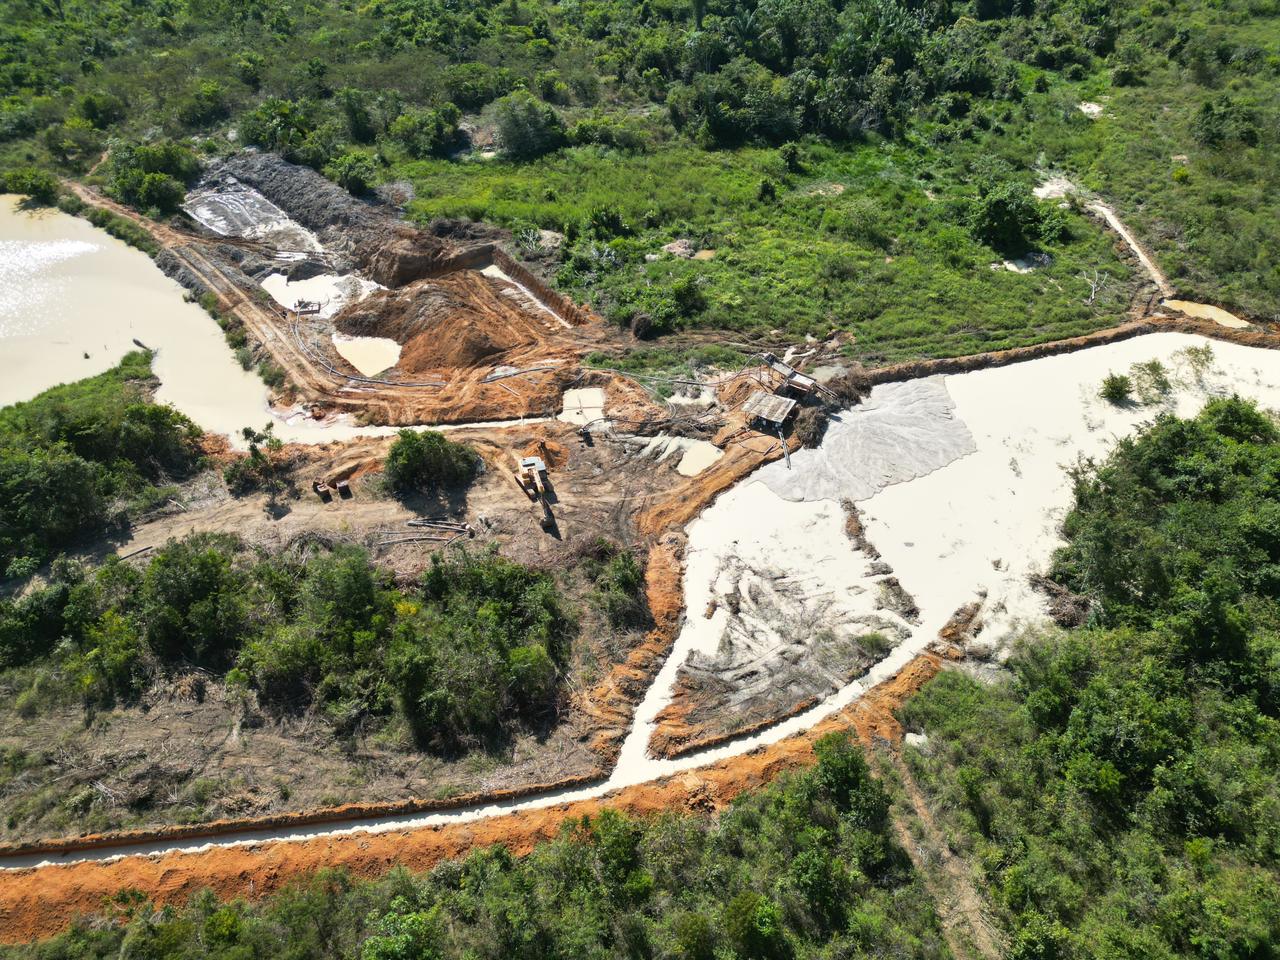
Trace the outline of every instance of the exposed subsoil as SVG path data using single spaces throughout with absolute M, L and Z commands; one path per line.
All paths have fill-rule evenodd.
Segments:
M 892 712 L 940 670 L 943 657 L 927 652 L 843 710 L 802 734 L 693 771 L 617 791 L 597 799 L 530 809 L 474 821 L 381 834 L 352 834 L 79 864 L 0 872 L 0 941 L 15 942 L 56 933 L 78 915 L 98 911 L 106 898 L 123 888 L 141 889 L 159 903 L 178 903 L 206 886 L 222 897 L 262 896 L 319 867 L 345 866 L 360 876 L 378 876 L 397 863 L 418 870 L 485 844 L 502 842 L 520 854 L 556 834 L 566 817 L 589 815 L 608 805 L 639 816 L 674 809 L 714 811 L 786 770 L 811 763 L 813 742 L 828 731 L 853 729 L 866 744 L 887 744 L 895 754 L 903 732 Z M 560 436 L 538 424 L 511 438 L 475 437 L 493 469 L 505 455 L 551 438 L 582 471 L 580 481 L 554 474 L 563 541 L 541 536 L 528 501 L 491 507 L 512 548 L 532 549 L 541 562 L 552 564 L 574 546 L 570 539 L 600 532 L 648 545 L 647 593 L 655 625 L 615 658 L 600 678 L 573 691 L 573 708 L 582 719 L 575 743 L 604 771 L 629 727 L 632 713 L 673 642 L 683 614 L 680 565 L 685 541 L 678 531 L 713 499 L 761 463 L 782 456 L 780 441 L 744 429 L 733 416 L 716 437 L 726 456 L 696 478 L 663 477 L 662 490 L 654 494 L 653 463 L 644 459 L 631 472 L 613 456 L 595 461 L 567 427 Z M 395 424 L 436 410 L 456 421 L 495 419 L 494 410 L 533 410 L 541 400 L 540 390 L 524 390 L 525 376 L 498 381 L 518 395 L 495 396 L 482 363 L 452 383 L 446 397 L 424 388 L 380 387 L 353 401 L 353 381 L 325 368 L 281 323 L 281 316 L 246 293 L 238 276 L 185 233 L 147 220 L 76 185 L 81 198 L 139 222 L 166 247 L 195 289 L 209 289 L 289 371 L 302 397 L 330 410 L 354 410 Z M 431 243 L 359 205 L 338 211 L 300 196 L 289 197 L 272 180 L 293 175 L 270 164 L 240 176 L 322 236 L 349 233 L 347 254 L 370 274 L 403 285 L 466 255 L 467 230 Z M 869 384 L 977 369 L 1080 349 L 1160 330 L 1175 330 L 1275 350 L 1280 339 L 1267 333 L 1154 314 L 1148 302 L 1130 323 L 1069 340 L 973 356 L 909 363 L 865 371 Z M 652 403 L 635 385 L 608 374 L 587 373 L 577 383 L 605 386 L 612 416 L 629 407 L 651 414 Z M 963 643 L 980 629 L 977 604 L 961 609 L 942 632 L 942 639 Z M 386 557 L 395 568 L 410 571 L 427 551 L 392 547 Z M 238 819 L 233 824 L 324 819 L 326 811 Z M 501 327 L 461 351 L 480 353 L 500 344 L 511 321 Z M 436 801 L 420 798 L 369 807 L 370 814 L 386 809 L 426 809 Z M 583 780 L 578 776 L 513 789 L 519 795 Z M 598 494 L 605 473 L 624 475 L 606 497 Z M 182 689 L 168 696 L 175 716 L 186 708 Z M 577 331 L 584 345 L 605 335 L 589 328 Z M 981 902 L 963 895 L 957 909 L 971 913 Z M 375 263 L 368 236 L 374 237 L 387 255 Z M 425 344 L 420 360 L 434 360 L 440 347 Z M 485 356 L 524 349 L 513 343 Z M 489 791 L 483 797 L 511 796 L 511 790 Z M 234 526 L 243 516 L 214 520 Z
M 856 506 L 845 501 L 845 532 L 866 567 L 866 575 L 847 594 L 876 590 L 875 611 L 855 611 L 806 579 L 757 568 L 733 556 L 717 577 L 729 590 L 715 597 L 703 616 L 710 619 L 720 607 L 728 612 L 717 650 L 707 655 L 695 650 L 679 670 L 670 701 L 658 714 L 648 748 L 653 755 L 669 760 L 755 733 L 814 707 L 822 698 L 859 677 L 907 634 L 902 621 L 914 623 L 915 605 L 863 535 Z M 875 634 L 884 639 L 872 644 L 866 635 Z
M 10 819 L 5 848 L 74 830 L 88 843 L 85 831 L 157 826 L 183 820 L 201 823 L 232 818 L 242 826 L 276 821 L 289 811 L 308 810 L 317 820 L 332 819 L 331 808 L 356 801 L 385 805 L 433 803 L 444 798 L 537 792 L 603 778 L 611 767 L 638 704 L 674 640 L 682 615 L 681 566 L 683 535 L 676 530 L 653 540 L 647 551 L 647 591 L 653 626 L 645 632 L 619 632 L 588 622 L 576 642 L 563 715 L 547 732 L 518 734 L 500 750 L 449 760 L 416 752 L 402 732 L 376 727 L 336 733 L 331 724 L 313 715 L 279 716 L 228 696 L 215 677 L 177 677 L 156 687 L 145 706 L 116 709 L 85 725 L 79 705 L 44 707 L 33 720 L 0 710 L 0 746 L 27 748 L 34 742 L 51 744 L 31 770 L 7 784 L 0 798 L 0 814 Z M 138 526 L 113 548 L 142 561 L 148 549 L 196 531 L 232 532 L 254 545 L 272 551 L 310 544 L 361 543 L 401 577 L 412 578 L 426 566 L 439 543 L 386 544 L 414 515 L 448 515 L 469 521 L 479 534 L 467 548 L 497 544 L 505 554 L 560 575 L 598 536 L 629 545 L 642 536 L 636 520 L 662 510 L 672 499 L 695 511 L 765 459 L 747 443 L 699 478 L 682 478 L 673 466 L 626 454 L 601 438 L 588 446 L 570 424 L 555 422 L 458 430 L 450 436 L 473 444 L 486 461 L 486 471 L 464 496 L 405 504 L 381 494 L 378 476 L 390 439 L 285 448 L 279 458 L 289 464 L 285 495 L 232 498 L 220 485 L 197 504 L 194 499 Z M 550 537 L 539 525 L 540 510 L 530 503 L 509 476 L 516 459 L 533 451 L 547 460 L 557 526 Z M 308 489 L 312 478 L 349 479 L 354 496 L 324 503 Z M 621 408 L 639 414 L 647 399 L 622 390 Z M 156 730 L 164 730 L 163 749 L 155 749 Z
M 161 247 L 155 262 L 197 296 L 211 295 L 219 312 L 243 328 L 257 355 L 284 370 L 287 384 L 277 401 L 305 403 L 317 417 L 342 412 L 373 424 L 470 423 L 555 415 L 562 391 L 579 377 L 578 358 L 620 336 L 588 310 L 562 297 L 490 239 L 472 240 L 465 229 L 449 230 L 447 239 L 397 220 L 389 208 L 354 199 L 316 173 L 267 154 L 242 154 L 225 161 L 214 176 L 227 173 L 254 187 L 325 241 L 328 259 L 360 268 L 368 277 L 393 288 L 428 279 L 434 282 L 377 296 L 374 311 L 352 311 L 337 328 L 350 332 L 387 326 L 391 337 L 407 345 L 399 367 L 378 380 L 363 377 L 333 349 L 333 322 L 286 312 L 247 273 L 269 268 L 254 247 L 152 221 L 79 183 L 65 183 L 84 203 L 111 211 L 146 230 Z M 482 275 L 480 269 L 496 264 L 511 280 Z
M 722 809 L 742 792 L 757 789 L 783 773 L 812 763 L 814 742 L 828 733 L 853 730 L 865 741 L 899 742 L 902 731 L 892 712 L 940 670 L 943 658 L 929 652 L 912 660 L 895 678 L 870 690 L 859 702 L 825 720 L 803 734 L 698 770 L 620 790 L 596 799 L 533 809 L 471 822 L 394 832 L 319 837 L 307 840 L 213 849 L 196 853 L 172 853 L 153 858 L 136 857 L 0 873 L 0 942 L 17 943 L 56 934 L 78 917 L 98 913 L 110 897 L 122 889 L 143 889 L 157 904 L 179 904 L 206 887 L 222 899 L 257 898 L 275 892 L 291 880 L 322 868 L 342 867 L 361 877 L 378 877 L 396 865 L 419 871 L 482 846 L 501 842 L 518 855 L 530 852 L 537 843 L 556 837 L 565 819 L 593 815 L 608 807 L 638 817 L 674 810 L 711 813 Z
M 222 160 L 203 178 L 207 182 L 229 175 L 255 189 L 320 238 L 326 249 L 347 257 L 371 279 L 385 286 L 397 286 L 441 269 L 472 244 L 456 244 L 401 222 L 390 209 L 374 202 L 360 200 L 312 169 L 287 162 L 276 154 L 245 151 Z
M 477 367 L 525 367 L 577 359 L 576 342 L 566 338 L 559 344 L 562 328 L 555 317 L 529 304 L 510 283 L 473 271 L 461 271 L 437 278 L 419 280 L 398 289 L 379 291 L 341 311 L 333 320 L 336 328 L 347 335 L 385 337 L 402 344 L 398 370 L 408 378 L 434 373 L 450 376 L 453 370 Z

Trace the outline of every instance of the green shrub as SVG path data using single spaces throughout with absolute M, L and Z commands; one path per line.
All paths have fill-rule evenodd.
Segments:
M 399 432 L 389 451 L 384 467 L 384 475 L 389 486 L 397 494 L 402 496 L 418 492 L 428 492 L 455 487 L 468 483 L 477 473 L 481 462 L 474 450 L 464 444 L 453 443 L 437 431 L 420 431 L 405 429 Z
M 495 120 L 505 153 L 515 159 L 529 160 L 553 151 L 562 146 L 566 138 L 564 125 L 555 110 L 525 90 L 517 90 L 498 101 L 495 106 Z
M 482 62 L 464 62 L 450 65 L 441 73 L 441 80 L 447 100 L 466 110 L 476 110 L 511 91 L 514 84 L 514 76 L 509 69 L 501 67 L 496 68 Z
M 324 174 L 354 195 L 360 196 L 369 192 L 376 178 L 376 169 L 373 159 L 367 154 L 355 151 L 347 151 L 334 158 L 324 168 Z
M 148 645 L 163 662 L 186 663 L 213 668 L 228 666 L 249 624 L 244 594 L 245 578 L 235 567 L 236 540 L 225 535 L 199 534 L 163 547 L 149 563 L 141 585 L 140 616 L 145 625 L 144 634 Z
M 1104 378 L 1100 391 L 1100 396 L 1109 403 L 1116 406 L 1124 406 L 1132 401 L 1133 386 L 1131 378 L 1123 374 L 1110 373 Z
M 268 387 L 274 390 L 282 390 L 287 382 L 287 375 L 284 369 L 269 359 L 265 358 L 259 362 L 257 369 L 259 376 Z
M 649 613 L 645 591 L 645 574 L 643 566 L 630 551 L 602 542 L 601 551 L 608 559 L 585 564 L 584 571 L 594 581 L 595 587 L 590 599 L 603 613 L 613 627 L 622 629 L 643 625 L 648 621 Z
M 969 225 L 973 236 L 1001 253 L 1020 255 L 1041 238 L 1042 212 L 1029 187 L 1020 180 L 1005 180 L 985 183 L 970 210 Z
M 152 143 L 120 143 L 113 147 L 109 161 L 110 177 L 110 191 L 114 197 L 141 210 L 154 210 L 164 214 L 175 212 L 183 201 L 187 187 L 199 174 L 199 162 L 195 154 L 188 147 L 170 140 Z
M 452 103 L 433 109 L 423 109 L 411 108 L 402 113 L 389 125 L 387 133 L 390 138 L 400 144 L 411 157 L 419 159 L 430 156 L 441 156 L 447 153 L 458 141 L 458 123 L 461 117 L 459 109 Z
M 57 202 L 60 191 L 60 185 L 56 176 L 48 171 L 27 166 L 8 170 L 0 174 L 0 191 L 26 195 L 35 203 L 43 205 L 52 205 Z
M 180 122 L 187 126 L 194 127 L 205 126 L 225 118 L 229 112 L 225 90 L 222 84 L 215 80 L 204 80 L 199 83 L 194 91 L 180 102 L 177 109 L 177 116 Z
M 151 381 L 150 354 L 137 352 L 127 355 L 118 367 L 87 380 L 53 388 L 28 401 L 0 409 L 0 562 L 6 566 L 16 556 L 46 559 L 55 551 L 86 537 L 101 534 L 114 518 L 109 504 L 118 497 L 128 503 L 144 485 L 190 476 L 199 461 L 198 428 L 173 408 L 148 402 L 144 389 Z
M 1173 387 L 1167 370 L 1157 358 L 1150 361 L 1133 364 L 1130 371 L 1130 378 L 1135 392 L 1140 402 L 1146 405 L 1153 405 L 1163 402 Z

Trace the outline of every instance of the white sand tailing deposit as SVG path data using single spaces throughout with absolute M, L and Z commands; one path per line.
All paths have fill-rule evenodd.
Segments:
M 653 458 L 655 462 L 662 463 L 676 457 L 676 470 L 680 475 L 689 477 L 696 476 L 711 466 L 723 456 L 723 451 L 707 440 L 674 436 L 664 433 L 651 437 L 635 436 L 620 438 L 639 455 Z
M 865 531 L 920 606 L 923 628 L 934 634 L 957 608 L 986 592 L 984 641 L 998 646 L 1016 625 L 1044 619 L 1044 598 L 1030 587 L 1029 576 L 1044 571 L 1059 540 L 1059 525 L 1071 503 L 1069 468 L 1082 456 L 1103 457 L 1115 441 L 1165 409 L 1186 416 L 1195 414 L 1209 398 L 1237 392 L 1270 407 L 1280 406 L 1280 353 L 1172 333 L 1149 335 L 1076 352 L 946 378 L 957 416 L 974 436 L 977 451 L 926 476 L 885 489 L 861 505 Z M 1159 406 L 1115 407 L 1099 398 L 1100 383 L 1109 372 L 1128 373 L 1132 365 L 1157 359 L 1165 366 L 1173 387 Z M 1211 350 L 1208 364 L 1198 366 L 1188 348 Z
M 880 574 L 890 569 L 918 605 L 920 622 L 888 657 L 812 711 L 771 728 L 767 740 L 807 726 L 896 669 L 926 646 L 961 606 L 984 598 L 982 643 L 996 649 L 1020 626 L 1046 620 L 1044 597 L 1032 589 L 1028 578 L 1044 570 L 1059 540 L 1059 525 L 1070 504 L 1070 468 L 1082 456 L 1103 456 L 1115 441 L 1164 410 L 1192 416 L 1212 397 L 1237 393 L 1280 408 L 1280 352 L 1212 342 L 1198 336 L 1154 334 L 1067 354 L 949 377 L 877 386 L 866 403 L 843 414 L 818 449 L 793 455 L 791 472 L 774 463 L 716 501 L 690 527 L 685 580 L 687 620 L 668 661 L 637 714 L 639 721 L 625 743 L 616 776 L 621 783 L 672 769 L 643 755 L 654 717 L 667 705 L 678 669 L 694 650 L 712 652 L 724 634 L 724 623 L 700 616 L 716 591 L 723 564 L 718 558 L 764 552 L 769 570 L 784 576 L 813 577 L 814 598 L 836 587 L 856 597 Z M 1098 396 L 1103 377 L 1155 359 L 1165 365 L 1172 383 L 1168 395 L 1156 406 L 1113 407 Z M 886 567 L 871 568 L 848 540 L 838 500 L 858 501 L 867 540 L 877 548 Z M 762 741 L 759 735 L 735 741 L 742 750 Z
M 394 366 L 400 358 L 401 345 L 394 340 L 382 337 L 349 336 L 336 332 L 331 336 L 335 350 L 361 374 L 367 377 L 373 377 Z
M 345 306 L 359 301 L 375 290 L 383 289 L 379 284 L 353 274 L 344 275 L 324 274 L 291 282 L 284 273 L 273 273 L 262 279 L 261 284 L 276 302 L 287 309 L 294 309 L 300 300 L 320 304 L 319 317 L 326 319 L 332 318 Z
M 830 499 L 807 503 L 784 501 L 762 483 L 752 480 L 731 489 L 688 525 L 684 580 L 686 620 L 671 652 L 642 703 L 620 754 L 616 775 L 626 782 L 641 782 L 654 762 L 646 756 L 656 716 L 670 702 L 678 673 L 693 654 L 702 670 L 748 663 L 777 647 L 799 656 L 821 638 L 816 616 L 841 640 L 849 642 L 873 630 L 889 631 L 895 640 L 908 635 L 911 629 L 896 615 L 878 612 L 879 583 L 885 576 L 846 536 L 844 510 Z M 771 600 L 812 627 L 801 635 L 789 629 L 785 619 L 764 613 Z M 732 596 L 754 591 L 756 599 L 744 605 Z M 833 676 L 841 668 L 830 666 Z
M 1222 308 L 1212 305 L 1183 300 L 1169 299 L 1162 301 L 1162 306 L 1196 318 L 1210 320 L 1224 327 L 1236 329 L 1242 329 L 1250 326 L 1249 322 L 1237 316 Z
M 788 500 L 846 499 L 864 501 L 882 488 L 927 474 L 975 450 L 975 440 L 964 423 L 955 416 L 955 406 L 942 376 L 878 385 L 863 404 L 833 417 L 820 447 L 801 450 L 792 455 L 790 469 L 780 460 L 763 467 L 756 475 L 775 493 Z
M 229 176 L 218 182 L 189 192 L 182 207 L 192 218 L 217 234 L 259 241 L 281 253 L 281 259 L 299 259 L 310 253 L 323 252 L 322 246 L 314 234 L 290 218 L 286 213 L 256 190 Z
M 600 420 L 603 416 L 605 399 L 603 388 L 577 388 L 566 390 L 563 395 L 563 407 L 558 419 L 581 426 Z

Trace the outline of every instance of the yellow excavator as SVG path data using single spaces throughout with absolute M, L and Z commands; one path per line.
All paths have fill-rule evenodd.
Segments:
M 555 528 L 556 522 L 549 503 L 546 475 L 547 469 L 544 459 L 536 455 L 520 458 L 517 469 L 513 471 L 513 477 L 519 487 L 531 501 L 540 504 L 543 514 L 540 522 L 542 529 L 550 531 Z

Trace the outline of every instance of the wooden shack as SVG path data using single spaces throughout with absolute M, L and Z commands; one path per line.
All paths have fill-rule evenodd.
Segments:
M 758 429 L 773 433 L 779 433 L 787 420 L 793 412 L 798 402 L 794 399 L 778 395 L 762 390 L 756 390 L 747 399 L 742 408 L 749 416 L 753 425 Z

